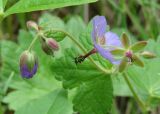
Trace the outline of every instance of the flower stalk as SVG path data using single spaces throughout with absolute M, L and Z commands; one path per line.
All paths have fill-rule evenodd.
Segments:
M 138 96 L 131 83 L 128 77 L 127 73 L 123 72 L 122 74 L 124 79 L 127 84 L 135 99 L 140 107 L 141 107 L 142 111 L 146 112 L 146 108 L 144 104 Z

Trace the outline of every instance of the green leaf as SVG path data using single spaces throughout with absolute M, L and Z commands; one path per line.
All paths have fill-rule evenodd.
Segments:
M 26 105 L 23 106 L 14 113 L 16 114 L 71 114 L 73 113 L 72 109 L 72 105 L 67 99 L 67 91 L 62 89 L 63 90 L 58 89 L 60 90 L 56 90 L 38 99 L 34 99 L 26 104 Z
M 77 0 L 79 1 L 75 0 L 44 0 L 46 1 L 42 0 L 20 0 L 16 3 L 10 8 L 5 12 L 5 16 L 7 16 L 11 14 L 19 13 L 28 12 L 40 10 L 44 10 L 51 9 L 59 8 L 69 6 L 77 5 L 93 2 L 97 1 L 95 0 Z
M 74 63 L 74 58 L 78 55 L 79 57 L 80 53 L 77 53 L 76 49 L 72 48 L 70 49 L 65 49 L 62 57 L 58 58 L 54 60 L 54 64 L 51 67 L 52 71 L 53 69 L 55 74 L 56 74 L 56 78 L 59 80 L 63 81 L 63 86 L 66 88 L 71 88 L 76 87 L 83 83 L 83 82 L 88 81 L 97 77 L 103 75 L 103 72 L 97 70 L 97 68 L 87 61 L 87 60 L 81 64 L 76 65 L 75 61 Z
M 111 108 L 113 95 L 112 94 L 112 85 L 110 76 L 106 75 L 102 75 L 94 79 L 89 81 L 89 82 L 84 83 L 79 87 L 78 92 L 76 96 L 73 101 L 74 105 L 74 109 L 81 114 L 107 114 L 107 112 L 109 112 Z
M 146 47 L 147 43 L 147 41 L 140 41 L 134 44 L 130 47 L 133 52 L 137 52 L 142 50 Z
M 2 0 L 3 2 L 3 7 L 4 9 L 6 5 L 8 1 L 8 0 Z
M 4 12 L 3 11 L 3 0 L 0 0 L 0 13 Z
M 126 33 L 123 33 L 122 36 L 121 40 L 124 47 L 127 48 L 130 46 L 130 42 L 128 37 Z
M 158 106 L 158 105 L 160 101 L 160 90 L 159 85 L 160 81 L 159 72 L 159 63 L 160 59 L 158 57 L 157 59 L 153 59 L 151 63 L 151 61 L 147 61 L 145 62 L 145 66 L 144 68 L 140 68 L 135 66 L 133 66 L 128 69 L 128 73 L 130 80 L 131 81 L 133 86 L 141 100 L 145 103 L 147 109 L 148 108 L 152 108 Z

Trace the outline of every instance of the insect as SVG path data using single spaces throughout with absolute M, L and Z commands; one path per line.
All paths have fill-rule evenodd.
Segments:
M 83 62 L 85 58 L 83 57 L 85 56 L 78 56 L 80 57 L 76 57 L 75 56 L 74 61 L 76 64 L 81 63 Z

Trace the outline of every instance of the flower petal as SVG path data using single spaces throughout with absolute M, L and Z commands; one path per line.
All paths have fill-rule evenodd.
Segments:
M 95 16 L 92 20 L 93 28 L 92 33 L 92 37 L 94 44 L 96 42 L 96 38 L 100 38 L 103 37 L 106 31 L 107 24 L 106 20 L 104 16 Z
M 38 64 L 36 63 L 31 71 L 29 69 L 27 66 L 28 65 L 24 65 L 20 67 L 20 69 L 22 77 L 27 78 L 32 78 L 35 73 L 37 72 Z
M 114 33 L 109 31 L 110 32 L 106 32 L 105 35 L 105 40 L 107 48 L 107 49 L 111 51 L 112 50 L 116 48 L 122 47 L 122 43 L 121 43 L 120 39 L 117 34 Z
M 113 64 L 120 64 L 120 61 L 119 60 L 115 60 L 113 56 L 110 52 L 110 51 L 104 49 L 104 48 L 97 44 L 95 44 L 95 47 L 100 54 L 102 56 L 108 60 Z

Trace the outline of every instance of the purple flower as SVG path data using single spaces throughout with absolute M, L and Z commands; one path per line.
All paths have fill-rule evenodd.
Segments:
M 36 74 L 38 66 L 38 62 L 37 58 L 33 52 L 25 51 L 21 54 L 20 59 L 20 68 L 21 76 L 24 78 L 32 78 L 34 74 L 35 75 Z
M 95 16 L 92 21 L 93 26 L 92 35 L 91 33 L 92 37 L 93 40 L 94 46 L 100 54 L 102 56 L 108 60 L 113 64 L 119 64 L 120 62 L 120 60 L 118 60 L 112 55 L 110 51 L 111 51 L 117 48 L 122 47 L 122 45 L 120 39 L 115 33 L 111 32 L 110 31 L 106 32 L 107 24 L 106 20 L 104 16 Z

